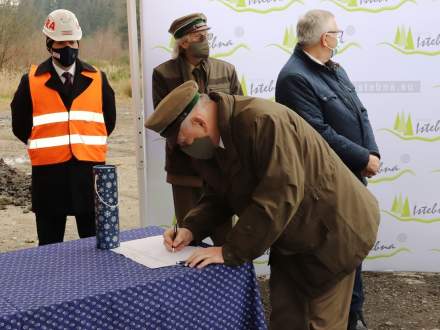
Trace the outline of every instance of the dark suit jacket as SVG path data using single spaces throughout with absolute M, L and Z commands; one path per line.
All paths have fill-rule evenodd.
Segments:
M 367 111 L 358 97 L 354 87 L 343 68 L 339 65 L 330 61 L 326 66 L 315 63 L 298 45 L 294 52 L 279 74 L 276 85 L 276 101 L 288 107 L 296 112 L 301 116 L 319 132 L 353 173 L 365 183 L 365 178 L 361 177 L 361 171 L 367 166 L 370 154 L 380 155 L 368 117 Z
M 81 161 L 73 158 L 67 162 L 60 164 L 37 166 L 32 166 L 32 208 L 34 212 L 44 214 L 78 214 L 93 213 L 94 204 L 93 193 L 92 167 L 95 163 Z M 47 81 L 46 86 L 58 92 L 67 109 L 70 109 L 73 100 L 85 90 L 91 84 L 91 79 L 80 73 L 84 71 L 97 71 L 92 66 L 77 59 L 73 86 L 70 91 L 66 91 L 53 66 L 51 57 L 37 67 L 36 75 L 50 72 L 51 78 Z M 12 119 L 12 128 L 14 135 L 26 144 L 32 130 L 32 102 L 30 91 L 28 74 L 24 74 L 11 103 Z M 114 130 L 116 119 L 115 98 L 114 93 L 104 73 L 102 73 L 102 84 L 103 112 L 105 124 L 109 135 Z

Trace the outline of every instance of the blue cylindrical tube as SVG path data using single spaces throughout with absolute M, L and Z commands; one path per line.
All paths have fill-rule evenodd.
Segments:
M 120 245 L 119 236 L 119 214 L 118 201 L 117 178 L 116 167 L 112 165 L 97 165 L 93 167 L 93 171 L 95 191 L 95 213 L 96 231 L 97 249 L 110 249 L 118 247 Z

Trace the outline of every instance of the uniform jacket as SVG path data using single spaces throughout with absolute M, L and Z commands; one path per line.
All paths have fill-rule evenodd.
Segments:
M 69 161 L 60 164 L 37 166 L 32 166 L 32 208 L 35 213 L 64 214 L 78 214 L 93 213 L 94 202 L 93 197 L 92 167 L 97 163 L 79 161 L 73 158 Z M 11 104 L 12 118 L 12 127 L 14 135 L 26 144 L 32 129 L 32 102 L 30 94 L 28 73 L 22 77 Z M 57 91 L 66 107 L 70 109 L 73 99 L 84 91 L 91 84 L 91 79 L 80 73 L 84 71 L 96 71 L 94 67 L 77 59 L 72 91 L 66 91 L 53 66 L 51 57 L 37 67 L 36 74 L 50 72 L 52 77 L 47 81 L 46 86 Z M 113 91 L 104 73 L 102 73 L 102 92 L 103 112 L 106 129 L 109 134 L 113 131 L 116 119 L 115 99 Z
M 239 215 L 239 220 L 227 237 L 223 249 L 224 262 L 228 265 L 237 265 L 258 257 L 271 247 L 271 253 L 287 256 L 312 256 L 328 269 L 331 275 L 345 276 L 353 271 L 367 255 L 375 242 L 379 221 L 379 212 L 377 200 L 367 189 L 348 169 L 320 135 L 306 122 L 294 112 L 282 105 L 262 99 L 221 94 L 212 94 L 218 105 L 218 115 L 221 138 L 225 147 L 216 149 L 214 158 L 208 161 L 197 161 L 201 175 L 208 186 L 203 197 L 195 208 L 184 219 L 184 226 L 192 231 L 197 241 L 209 235 L 217 225 L 226 221 L 233 214 Z M 304 278 L 312 277 L 314 270 L 304 265 Z M 324 276 L 321 281 L 327 282 Z
M 205 83 L 205 88 L 199 90 L 200 93 L 219 92 L 234 95 L 242 95 L 242 89 L 233 65 L 224 61 L 212 58 L 209 58 L 201 63 L 202 68 L 205 75 L 202 79 Z M 153 74 L 153 101 L 155 108 L 163 98 L 176 87 L 189 80 L 194 80 L 187 71 L 187 66 L 184 57 L 180 56 L 163 63 L 154 69 Z M 167 144 L 166 149 L 166 161 L 165 168 L 168 174 L 166 179 L 169 183 L 189 186 L 200 187 L 202 182 L 194 168 L 191 159 L 178 148 L 174 148 Z
M 365 182 L 365 178 L 361 178 L 361 171 L 367 166 L 370 154 L 380 155 L 368 117 L 367 111 L 358 97 L 354 86 L 341 66 L 331 61 L 325 65 L 321 65 L 312 60 L 298 45 L 293 54 L 282 69 L 278 77 L 276 87 L 276 101 L 288 107 L 296 112 L 308 122 L 319 132 L 338 155 L 357 177 Z

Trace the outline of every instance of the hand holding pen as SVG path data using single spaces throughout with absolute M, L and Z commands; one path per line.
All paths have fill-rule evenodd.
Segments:
M 174 253 L 175 251 L 174 242 L 177 236 L 178 228 L 177 221 L 174 225 L 173 239 L 172 252 Z
M 178 228 L 177 224 L 172 227 L 166 230 L 163 236 L 164 238 L 164 244 L 166 248 L 169 252 L 177 252 L 181 250 L 185 247 L 189 245 L 193 240 L 193 235 L 191 231 L 186 228 Z

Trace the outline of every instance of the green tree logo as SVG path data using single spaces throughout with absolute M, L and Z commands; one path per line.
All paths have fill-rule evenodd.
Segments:
M 226 2 L 238 8 L 246 8 L 247 6 L 246 0 L 226 0 Z
M 304 0 L 242 0 L 209 0 L 219 2 L 225 6 L 236 12 L 242 13 L 243 12 L 251 12 L 261 14 L 268 14 L 272 12 L 277 12 L 286 10 L 292 5 L 296 3 L 299 4 L 304 4 Z M 401 0 L 404 1 L 416 1 L 414 0 Z
M 412 33 L 411 28 L 407 28 L 403 25 L 399 27 L 397 27 L 393 44 L 397 46 L 406 50 L 415 50 L 413 37 Z
M 406 140 L 407 141 L 412 140 L 428 142 L 435 142 L 440 141 L 440 135 L 435 135 L 425 136 L 421 135 L 424 134 L 431 133 L 427 131 L 425 132 L 421 131 L 420 133 L 418 130 L 414 131 L 413 126 L 411 115 L 408 113 L 407 117 L 403 111 L 401 113 L 397 113 L 395 117 L 393 127 L 379 129 L 379 131 L 385 131 L 390 133 L 402 140 Z M 419 124 L 418 122 L 416 128 Z
M 243 74 L 242 77 L 240 81 L 241 86 L 242 88 L 243 94 L 244 96 L 248 96 L 248 93 L 246 80 Z
M 251 79 L 250 86 L 250 91 L 248 88 L 248 82 L 245 76 L 243 75 L 242 74 L 240 81 L 240 83 L 242 90 L 244 96 L 256 96 L 252 94 L 255 93 L 253 94 L 260 93 L 264 93 L 267 91 L 258 91 L 258 86 L 255 90 L 254 83 Z M 271 101 L 275 101 L 275 100 L 274 96 L 267 97 L 259 96 L 261 97 Z
M 420 45 L 414 42 L 414 38 L 413 33 L 411 27 L 403 25 L 401 25 L 396 28 L 393 41 L 387 42 L 382 42 L 378 45 L 385 45 L 390 47 L 402 54 L 407 55 L 412 55 L 435 56 L 440 56 L 440 49 L 431 50 L 426 48 L 426 46 L 431 46 L 431 44 L 424 45 L 424 42 Z M 416 36 L 416 40 L 421 37 Z
M 296 35 L 295 35 L 293 26 L 291 25 L 290 27 L 286 27 L 285 30 L 282 45 L 287 48 L 292 49 L 293 49 L 295 45 L 296 45 L 298 40 Z
M 236 1 L 236 6 L 240 8 L 242 8 L 247 7 L 246 0 L 236 0 L 235 3 Z
M 399 112 L 396 116 L 393 129 L 398 132 L 406 136 L 410 136 L 414 135 L 413 126 L 410 113 L 406 119 L 405 118 L 405 114 L 403 111 L 400 115 Z
M 408 197 L 405 197 L 404 202 L 401 193 L 398 197 L 394 197 L 391 209 L 391 212 L 398 215 L 402 217 L 409 217 L 411 216 L 410 211 L 410 207 Z
M 359 0 L 342 0 L 342 1 L 346 6 L 351 7 L 357 7 L 359 6 L 358 1 Z
M 291 25 L 287 27 L 286 27 L 284 31 L 283 40 L 282 38 L 282 43 L 280 44 L 275 43 L 267 45 L 267 47 L 275 47 L 290 55 L 292 54 L 294 48 L 298 41 L 297 37 L 294 31 L 294 27 Z
M 415 222 L 427 224 L 437 223 L 440 222 L 440 217 L 432 217 L 426 218 L 423 213 L 418 210 L 415 205 L 414 210 L 415 211 L 411 212 L 411 205 L 407 196 L 403 197 L 402 194 L 395 195 L 390 210 L 382 210 L 380 211 L 394 218 L 399 221 L 404 222 Z M 414 216 L 417 214 L 420 214 L 425 217 L 419 218 Z
M 392 1 L 394 0 L 378 1 L 370 1 L 348 0 L 322 0 L 325 1 L 329 1 L 333 3 L 339 7 L 347 11 L 352 12 L 365 12 L 374 14 L 379 13 L 386 11 L 393 11 L 397 10 L 405 4 L 410 3 L 416 4 L 418 0 L 398 0 Z

